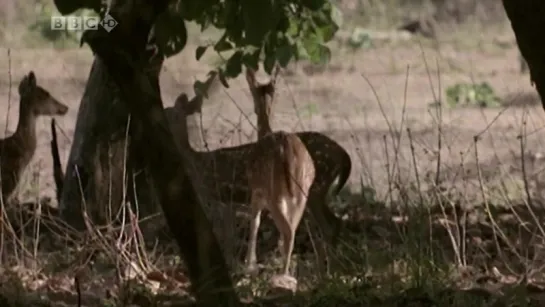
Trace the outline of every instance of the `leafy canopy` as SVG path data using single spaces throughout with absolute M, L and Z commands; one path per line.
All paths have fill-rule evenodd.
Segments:
M 277 63 L 283 68 L 292 60 L 306 58 L 315 63 L 322 63 L 329 60 L 331 53 L 325 43 L 331 40 L 340 26 L 340 14 L 328 0 L 177 0 L 158 20 L 156 26 L 157 44 L 167 57 L 177 54 L 184 48 L 187 41 L 187 31 L 184 21 L 192 21 L 200 25 L 202 31 L 212 26 L 223 31 L 221 38 L 214 44 L 196 47 L 196 59 L 199 60 L 210 48 L 219 53 L 231 50 L 231 55 L 219 70 L 219 76 L 223 84 L 227 86 L 225 79 L 237 77 L 242 71 L 244 65 L 258 70 L 258 62 L 263 61 L 265 71 L 270 74 Z
M 331 40 L 342 22 L 340 12 L 327 0 L 173 0 L 169 7 L 158 19 L 155 25 L 156 40 L 159 48 L 167 57 L 177 54 L 185 47 L 188 35 L 185 20 L 197 23 L 203 31 L 211 26 L 223 31 L 221 38 L 213 44 L 196 48 L 196 57 L 198 61 L 210 48 L 219 53 L 230 51 L 231 55 L 219 69 L 219 78 L 226 87 L 226 79 L 238 76 L 242 71 L 242 65 L 257 69 L 259 61 L 263 61 L 266 72 L 270 74 L 277 63 L 284 68 L 290 61 L 305 58 L 314 63 L 323 63 L 329 60 L 331 53 L 325 43 Z M 54 0 L 56 7 L 64 16 L 82 8 L 91 8 L 103 15 L 105 11 L 104 3 L 100 0 Z

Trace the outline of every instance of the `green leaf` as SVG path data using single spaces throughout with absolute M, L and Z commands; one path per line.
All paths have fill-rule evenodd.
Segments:
M 296 45 L 295 47 L 297 52 L 296 55 L 296 59 L 299 60 L 303 59 L 304 60 L 308 60 L 309 58 L 309 56 L 304 44 L 303 41 L 299 40 L 297 42 L 296 40 Z
M 241 51 L 237 51 L 230 57 L 226 64 L 226 66 L 225 73 L 227 77 L 234 78 L 238 76 L 242 71 L 242 62 L 243 52 Z
M 214 50 L 217 52 L 222 52 L 230 50 L 232 50 L 234 47 L 231 43 L 226 40 L 224 35 L 224 37 L 214 45 Z
M 290 26 L 290 21 L 288 16 L 284 14 L 285 15 L 280 15 L 278 21 L 276 29 L 276 31 L 281 33 L 285 33 L 289 30 Z
M 200 95 L 207 99 L 208 99 L 207 87 L 206 83 L 203 82 L 199 80 L 196 80 L 193 85 L 194 92 L 196 95 Z
M 261 46 L 267 33 L 272 30 L 274 24 L 271 15 L 274 10 L 272 0 L 240 0 L 242 9 L 242 18 L 244 22 L 244 29 L 246 41 L 247 44 L 257 46 Z
M 218 76 L 220 81 L 225 88 L 229 88 L 229 86 L 226 79 L 225 73 L 223 69 L 219 69 L 218 72 Z
M 308 37 L 308 38 L 304 40 L 304 47 L 308 55 L 310 61 L 314 64 L 324 64 L 329 61 L 331 57 L 331 53 L 328 47 L 322 44 L 320 39 L 317 35 L 313 34 Z
M 188 21 L 192 21 L 196 20 L 198 24 L 203 25 L 213 18 L 214 11 L 210 9 L 216 4 L 217 0 L 205 0 L 193 1 L 189 1 L 178 1 L 176 6 L 178 14 Z
M 316 30 L 319 31 L 319 32 L 322 38 L 323 42 L 327 42 L 331 40 L 334 36 L 338 30 L 338 28 L 336 25 L 330 24 L 332 25 L 325 26 Z
M 258 70 L 259 65 L 259 61 L 261 50 L 262 49 L 257 49 L 252 52 L 245 52 L 242 60 L 244 64 L 245 65 L 255 70 Z
M 275 54 L 267 54 L 264 61 L 264 69 L 267 74 L 271 74 L 273 70 L 276 63 L 276 58 Z
M 155 31 L 156 41 L 159 49 L 167 58 L 178 53 L 184 48 L 187 42 L 187 29 L 184 21 L 181 15 L 175 11 L 170 9 L 164 12 L 159 16 L 155 25 Z
M 331 19 L 335 24 L 338 27 L 336 28 L 341 28 L 343 25 L 343 14 L 336 6 L 332 4 L 331 11 Z
M 209 46 L 200 46 L 196 48 L 196 60 L 199 61 L 202 57 L 206 51 L 208 47 Z
M 327 2 L 326 1 L 328 0 L 301 0 L 301 4 L 305 7 L 313 11 L 316 11 L 322 8 Z
M 352 48 L 356 49 L 363 48 L 363 49 L 370 48 L 373 46 L 372 39 L 367 30 L 363 28 L 356 27 L 353 31 L 348 41 L 348 43 Z
M 321 37 L 323 43 L 331 40 L 339 28 L 337 24 L 333 21 L 331 12 L 332 8 L 331 5 L 327 5 L 322 11 L 314 12 L 311 19 L 314 24 L 315 29 L 316 33 Z
M 280 47 L 276 50 L 276 58 L 279 64 L 282 68 L 285 68 L 293 57 L 294 55 L 294 49 L 291 45 L 287 44 Z

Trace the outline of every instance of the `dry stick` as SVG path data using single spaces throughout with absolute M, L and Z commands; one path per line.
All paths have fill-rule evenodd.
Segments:
M 382 104 L 379 96 L 375 88 L 370 81 L 365 75 L 361 74 L 359 75 L 364 79 L 371 89 L 372 92 L 374 96 L 377 101 L 381 114 L 385 120 L 387 124 L 390 135 L 395 135 L 391 124 L 389 121 Z M 400 194 L 404 194 L 405 192 L 401 190 L 401 186 L 400 185 L 397 181 L 396 186 L 396 187 L 400 193 Z M 400 172 L 396 172 L 398 173 L 399 180 L 400 182 Z M 394 151 L 398 152 L 398 148 L 394 148 Z M 395 170 L 396 166 L 396 165 L 392 166 Z
M 399 128 L 399 132 L 396 143 L 395 138 L 393 138 L 394 142 L 394 151 L 395 157 L 394 159 L 393 170 L 391 171 L 399 170 L 399 156 L 400 152 L 401 140 L 403 132 L 403 128 L 406 116 L 407 98 L 408 92 L 408 88 L 410 69 L 410 65 L 407 65 L 405 80 L 404 89 L 403 103 L 401 116 L 401 120 Z M 398 176 L 400 176 L 400 172 L 398 171 Z
M 434 193 L 441 209 L 444 217 L 447 218 L 442 199 L 438 192 L 438 187 L 440 183 L 441 165 L 442 158 L 441 151 L 442 153 L 443 115 L 443 104 L 441 100 L 441 72 L 439 63 L 437 59 L 436 60 L 437 73 L 438 91 L 438 95 L 435 93 L 428 64 L 424 55 L 424 51 L 420 43 L 421 54 L 422 53 L 427 74 L 430 85 L 434 99 L 438 103 L 437 114 L 437 124 L 438 128 L 437 141 L 437 155 L 436 170 L 434 186 Z M 458 259 L 461 260 L 459 253 L 459 247 L 458 249 L 460 237 L 458 235 L 456 240 L 453 241 L 453 246 L 457 251 Z M 457 229 L 457 233 L 460 233 L 459 224 L 459 219 L 456 210 L 453 210 L 454 214 L 455 224 Z M 453 239 L 451 230 L 448 228 L 449 237 L 450 235 Z
M 82 298 L 81 287 L 79 277 L 77 272 L 74 277 L 74 282 L 76 290 L 77 296 L 77 307 L 81 307 L 82 305 Z
M 370 81 L 364 74 L 360 74 L 360 76 L 364 79 L 371 89 L 372 92 L 374 96 L 377 101 L 379 108 L 381 114 L 385 120 L 387 124 L 389 132 L 391 135 L 395 135 L 391 124 L 387 116 L 380 99 L 378 94 L 375 88 Z
M 394 211 L 395 209 L 393 205 L 394 201 L 393 200 L 393 176 L 391 171 L 390 173 L 390 158 L 387 139 L 385 134 L 383 137 L 384 151 L 386 159 L 386 165 L 388 185 L 388 192 L 386 201 L 390 200 L 390 216 L 395 216 Z M 394 223 L 396 229 L 400 237 L 403 237 L 404 234 L 401 231 L 398 223 Z M 390 276 L 395 276 L 395 270 L 394 266 L 389 266 L 390 270 Z M 393 254 L 393 244 L 388 244 L 388 248 L 391 256 Z M 391 286 L 391 290 L 395 289 L 394 288 L 394 284 L 392 282 Z
M 520 135 L 517 136 L 517 139 L 520 139 L 520 146 L 522 169 L 523 181 L 525 193 L 527 198 L 525 204 L 530 213 L 534 216 L 533 207 L 533 203 L 529 189 L 528 177 L 525 162 L 525 141 L 528 135 L 529 135 L 526 131 L 527 124 L 526 119 L 528 113 L 526 109 L 523 114 L 523 119 L 521 131 Z M 501 182 L 503 189 L 502 191 L 509 204 L 509 208 L 511 212 L 516 218 L 522 228 L 532 234 L 532 237 L 535 233 L 527 226 L 527 224 L 521 217 L 515 209 L 509 197 L 505 191 L 506 189 L 505 184 L 502 180 Z M 539 221 L 534 217 L 536 224 L 543 236 L 543 230 Z
M 443 128 L 442 124 L 443 116 L 443 105 L 441 101 L 441 97 L 439 97 L 438 120 L 438 132 L 437 143 L 438 149 L 437 147 L 438 154 L 437 158 L 436 169 L 435 186 L 437 187 L 439 184 L 441 169 L 441 164 L 442 136 Z M 438 60 L 436 60 L 437 71 L 438 91 L 440 94 L 442 90 L 441 87 L 441 80 L 440 76 L 441 72 Z
M 421 185 L 419 173 L 413 140 L 411 130 L 410 128 L 407 128 L 407 133 L 409 140 L 412 159 L 414 169 L 418 192 L 419 198 L 419 208 L 420 206 L 419 215 L 420 215 L 422 211 L 422 206 L 424 206 L 424 200 L 421 189 Z M 429 243 L 431 247 L 432 245 L 433 231 L 431 214 L 429 206 L 425 206 L 428 212 L 428 224 L 430 232 L 429 239 Z M 419 259 L 419 266 L 421 266 L 423 257 L 423 249 L 422 244 L 418 243 Z M 431 251 L 432 255 L 433 260 L 433 248 Z
M 523 135 L 516 136 L 520 141 L 521 163 L 523 178 L 524 188 L 527 200 L 526 204 L 527 208 L 540 232 L 542 236 L 545 236 L 545 232 L 538 218 L 533 210 L 535 207 L 531 195 L 529 188 L 529 185 L 527 173 L 525 159 L 525 141 L 526 137 L 524 133 Z
M 386 135 L 383 135 L 384 153 L 385 153 L 386 161 L 387 176 L 388 184 L 388 192 L 386 202 L 390 201 L 390 216 L 395 216 L 395 212 L 394 211 L 395 209 L 393 205 L 394 201 L 393 196 L 394 183 L 393 174 L 394 170 L 390 171 L 390 159 L 388 143 Z M 400 237 L 404 235 L 403 234 L 398 224 L 399 223 L 395 223 L 395 227 Z M 391 249 L 391 244 L 390 247 Z
M 461 258 L 461 265 L 464 267 L 468 266 L 467 265 L 466 248 L 466 235 L 468 219 L 467 217 L 468 213 L 467 210 L 464 210 L 463 213 L 462 225 L 461 230 L 459 227 L 458 230 L 459 236 L 461 244 L 461 252 L 460 250 Z M 462 171 L 462 176 L 466 175 L 465 171 L 464 162 L 464 156 L 462 152 L 460 152 L 460 168 Z M 467 203 L 469 202 L 467 198 L 467 193 L 464 193 L 465 200 Z M 462 179 L 465 185 L 467 183 L 463 177 Z
M 56 193 L 57 201 L 60 205 L 60 198 L 62 194 L 63 186 L 63 180 L 64 176 L 60 159 L 58 144 L 57 140 L 56 123 L 54 117 L 51 121 L 51 129 L 52 139 L 50 143 L 51 152 L 53 161 L 53 169 L 54 179 L 56 187 Z
M 387 178 L 388 184 L 388 188 L 386 198 L 386 203 L 388 203 L 388 201 L 391 205 L 393 202 L 393 195 L 392 197 L 393 189 L 392 184 L 393 178 L 392 180 L 392 175 L 393 169 L 391 172 L 390 167 L 391 167 L 388 147 L 388 143 L 386 137 L 386 135 L 383 135 L 382 139 L 383 139 L 384 152 L 386 161 Z
M 0 197 L 0 262 L 3 258 L 4 236 L 4 226 L 3 219 L 7 220 L 10 227 L 8 228 L 12 229 L 11 224 L 7 216 L 5 216 L 3 197 Z M 11 107 L 11 90 L 12 86 L 11 63 L 11 50 L 9 47 L 7 51 L 8 63 L 8 108 L 6 114 L 6 124 L 4 133 L 7 133 L 8 126 L 9 114 Z M 0 175 L 0 196 L 2 196 L 1 179 Z M 0 173 L 2 171 L 0 165 Z M 2 147 L 0 150 L 4 151 Z
M 499 243 L 498 237 L 498 233 L 504 243 L 508 246 L 511 252 L 517 256 L 522 263 L 522 258 L 503 231 L 501 229 L 492 215 L 490 208 L 490 204 L 487 197 L 484 186 L 484 180 L 482 177 L 482 171 L 479 166 L 480 162 L 479 158 L 478 147 L 479 137 L 474 135 L 474 147 L 478 178 L 480 190 L 488 217 L 492 226 L 491 226 L 494 238 L 494 242 L 498 253 L 504 262 L 507 268 L 513 273 L 514 271 L 509 265 L 505 258 L 503 251 Z
M 431 73 L 424 53 L 423 46 L 419 40 L 419 45 L 427 74 L 429 83 L 431 88 L 433 97 L 435 101 L 439 103 L 438 112 L 438 138 L 437 142 L 438 146 L 438 151 L 439 153 L 436 168 L 436 174 L 435 183 L 436 187 L 439 183 L 440 175 L 440 165 L 441 161 L 440 157 L 440 153 L 442 146 L 442 104 L 440 96 L 441 90 L 441 84 L 439 64 L 437 58 L 436 61 L 437 71 L 438 89 L 439 97 L 434 90 L 433 83 L 431 77 Z
M 433 189 L 437 202 L 441 209 L 444 218 L 448 220 L 443 200 L 439 193 L 438 188 L 440 184 L 442 156 L 443 130 L 443 111 L 442 94 L 441 71 L 438 59 L 436 58 L 437 77 L 438 91 L 438 95 L 435 94 L 431 78 L 431 74 L 425 56 L 423 57 L 430 85 L 434 99 L 438 103 L 437 114 L 437 154 L 436 171 Z M 456 231 L 457 235 L 455 237 L 450 227 L 445 227 L 450 238 L 454 251 L 456 255 L 458 264 L 462 265 L 462 259 L 460 251 L 460 242 L 461 238 L 460 233 L 460 222 L 455 205 L 450 201 L 451 206 L 453 209 Z M 422 55 L 424 52 L 420 43 L 420 45 Z
M 437 154 L 436 171 L 434 185 L 434 194 L 445 218 L 447 217 L 442 199 L 438 192 L 438 187 L 440 183 L 442 149 L 443 119 L 443 104 L 441 100 L 441 72 L 439 63 L 436 57 L 437 78 L 438 86 L 438 95 L 435 93 L 428 64 L 424 55 L 424 51 L 421 42 L 419 45 L 421 50 L 428 78 L 434 99 L 438 103 L 437 114 L 437 125 L 438 129 L 437 140 Z M 457 256 L 459 263 L 461 262 L 459 247 L 460 236 L 456 236 L 457 240 L 454 237 L 449 226 L 447 229 L 448 233 L 451 238 L 453 247 Z M 459 224 L 459 219 L 456 211 L 454 207 L 454 216 L 457 233 L 460 233 Z
M 122 177 L 123 182 L 122 195 L 121 205 L 116 214 L 114 220 L 117 220 L 121 215 L 124 221 L 126 215 L 125 207 L 127 196 L 127 187 L 128 183 L 127 166 L 128 157 L 129 135 L 129 131 L 131 123 L 131 116 L 129 113 L 127 120 L 125 135 L 124 134 L 125 139 L 123 148 Z M 111 218 L 112 214 L 111 207 L 112 209 L 112 199 L 110 196 L 109 200 L 108 213 L 108 217 Z M 110 195 L 113 195 L 111 190 L 113 185 L 111 175 L 112 177 L 112 173 L 110 170 L 110 178 L 109 183 Z M 136 189 L 133 189 L 134 195 L 134 199 L 137 199 L 136 193 Z

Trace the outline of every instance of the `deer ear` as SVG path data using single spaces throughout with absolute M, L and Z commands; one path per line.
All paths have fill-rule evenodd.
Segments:
M 36 86 L 36 79 L 34 74 L 32 71 L 22 79 L 20 83 L 18 89 L 20 97 L 21 96 L 23 96 L 28 93 L 32 91 Z
M 181 93 L 176 99 L 174 104 L 175 108 L 183 108 L 188 102 L 188 98 L 186 94 L 185 93 Z
M 32 87 L 35 87 L 36 85 L 36 79 L 35 75 L 33 71 L 30 71 L 28 75 L 28 85 Z

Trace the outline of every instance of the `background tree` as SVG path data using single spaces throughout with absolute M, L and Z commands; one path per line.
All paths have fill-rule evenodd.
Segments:
M 265 71 L 269 73 L 277 63 L 285 67 L 291 60 L 305 56 L 315 62 L 329 59 L 330 51 L 324 44 L 333 37 L 338 28 L 332 17 L 332 5 L 326 0 L 308 1 L 236 0 L 230 1 L 208 0 L 167 1 L 140 0 L 134 1 L 112 1 L 107 8 L 101 7 L 100 0 L 90 1 L 55 0 L 55 4 L 63 15 L 84 7 L 99 10 L 103 17 L 106 11 L 120 23 L 112 32 L 97 31 L 87 32 L 82 40 L 87 40 L 97 53 L 81 104 L 64 184 L 61 206 L 66 217 L 73 226 L 82 226 L 82 199 L 89 207 L 121 203 L 125 183 L 138 168 L 147 169 L 157 194 L 150 193 L 148 200 L 158 199 L 187 264 L 193 288 L 198 299 L 210 303 L 236 303 L 236 297 L 215 237 L 201 207 L 198 192 L 192 184 L 187 165 L 189 158 L 186 150 L 178 152 L 164 115 L 159 86 L 159 74 L 164 58 L 179 53 L 185 46 L 188 37 L 184 21 L 193 21 L 200 25 L 202 30 L 212 26 L 224 31 L 221 39 L 213 45 L 197 47 L 196 54 L 197 60 L 211 47 L 217 52 L 233 51 L 224 65 L 218 69 L 220 80 L 227 87 L 227 80 L 241 73 L 243 66 L 258 68 L 258 62 L 263 61 Z M 128 178 L 123 178 L 125 143 L 129 143 L 128 166 Z M 98 218 L 110 218 L 103 214 L 109 211 L 98 209 Z M 129 126 L 129 140 L 125 136 L 125 129 Z M 202 85 L 196 82 L 195 87 L 197 93 Z M 135 117 L 128 122 L 129 111 Z
M 545 28 L 545 19 L 543 18 L 545 13 L 545 3 L 540 1 L 522 0 L 518 1 L 512 0 L 503 0 L 504 7 L 515 34 L 520 51 L 527 63 L 530 71 L 531 82 L 535 85 L 543 103 L 545 96 L 545 40 L 539 30 Z

